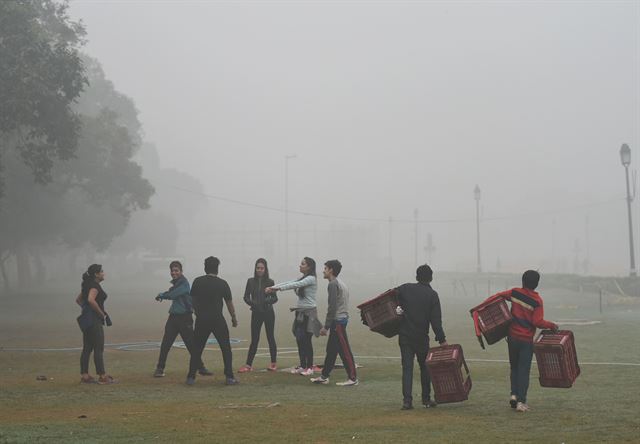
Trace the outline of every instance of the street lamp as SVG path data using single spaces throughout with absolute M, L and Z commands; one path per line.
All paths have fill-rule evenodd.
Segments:
M 476 212 L 477 244 L 477 272 L 480 273 L 481 271 L 481 264 L 480 243 L 480 238 L 479 215 L 479 202 L 481 197 L 481 193 L 480 189 L 477 184 L 474 189 L 474 198 L 476 202 Z
M 284 155 L 285 163 L 285 222 L 285 264 L 288 265 L 288 257 L 289 239 L 288 216 L 288 164 L 289 160 L 296 158 L 296 155 Z
M 630 276 L 634 277 L 637 275 L 635 265 L 634 245 L 633 238 L 632 221 L 631 204 L 633 197 L 630 190 L 629 175 L 629 166 L 631 162 L 631 150 L 627 144 L 623 144 L 620 149 L 620 154 L 621 162 L 625 169 L 628 215 L 629 237 L 630 259 Z

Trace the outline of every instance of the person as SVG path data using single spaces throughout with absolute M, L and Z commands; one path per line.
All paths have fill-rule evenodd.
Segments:
M 529 378 L 533 352 L 533 339 L 537 328 L 558 330 L 557 324 L 544 319 L 543 299 L 535 290 L 539 284 L 540 274 L 534 270 L 526 270 L 522 276 L 522 287 L 508 290 L 494 294 L 485 300 L 483 304 L 492 302 L 499 299 L 505 299 L 511 301 L 512 322 L 510 326 L 507 339 L 510 368 L 510 377 L 511 387 L 510 406 L 518 412 L 525 412 L 529 410 L 527 403 L 527 393 L 529 385 Z
M 169 311 L 169 316 L 166 322 L 157 365 L 153 377 L 165 377 L 164 370 L 169 351 L 179 333 L 189 353 L 193 353 L 194 337 L 192 311 L 192 302 L 189 283 L 187 279 L 183 274 L 183 268 L 181 262 L 177 261 L 173 261 L 169 264 L 171 279 L 171 286 L 168 291 L 159 293 L 156 297 L 156 301 L 171 300 L 172 302 Z M 210 376 L 213 374 L 201 363 L 198 371 L 199 375 Z
M 356 366 L 347 335 L 346 329 L 349 318 L 348 308 L 349 300 L 349 294 L 347 286 L 338 277 L 342 269 L 342 264 L 337 260 L 330 260 L 324 263 L 323 277 L 329 281 L 328 288 L 328 307 L 324 325 L 319 334 L 325 337 L 329 332 L 329 337 L 327 342 L 325 359 L 321 375 L 310 380 L 317 384 L 328 384 L 330 375 L 335 365 L 337 354 L 341 359 L 347 374 L 347 381 L 335 384 L 339 386 L 355 386 L 359 384 L 356 372 Z
M 316 300 L 317 287 L 316 276 L 316 264 L 315 260 L 309 257 L 304 257 L 300 263 L 299 270 L 303 275 L 298 280 L 285 282 L 269 287 L 265 290 L 268 295 L 275 292 L 293 289 L 297 296 L 297 305 L 291 309 L 295 314 L 292 330 L 297 342 L 299 357 L 299 366 L 293 368 L 291 372 L 306 376 L 310 376 L 314 374 L 313 362 L 313 353 L 312 336 L 319 336 L 322 325 L 318 319 Z
M 81 383 L 113 384 L 118 381 L 106 373 L 105 369 L 103 352 L 105 343 L 103 325 L 111 326 L 111 321 L 104 307 L 107 295 L 100 285 L 106 277 L 101 264 L 92 264 L 82 276 L 81 290 L 76 299 L 76 303 L 82 307 L 82 315 L 77 319 L 83 332 L 83 347 L 80 360 L 81 374 Z M 95 368 L 98 376 L 97 380 L 89 374 L 89 359 L 93 351 Z
M 416 277 L 417 283 L 405 283 L 397 288 L 399 305 L 396 312 L 403 317 L 399 326 L 399 342 L 402 364 L 402 387 L 403 399 L 402 410 L 409 410 L 413 408 L 412 401 L 413 401 L 412 390 L 414 358 L 417 358 L 420 370 L 422 394 L 422 404 L 427 408 L 431 408 L 437 405 L 430 397 L 431 389 L 431 380 L 426 363 L 426 359 L 429 349 L 429 327 L 431 326 L 435 335 L 435 340 L 442 345 L 447 345 L 442 325 L 441 307 L 438 294 L 431 286 L 433 275 L 431 267 L 425 264 L 418 267 L 416 271 Z
M 195 340 L 194 351 L 191 355 L 188 377 L 186 381 L 187 385 L 194 385 L 196 372 L 202 361 L 201 356 L 210 334 L 213 334 L 222 352 L 223 357 L 225 381 L 227 385 L 234 385 L 239 383 L 234 376 L 232 368 L 232 353 L 228 326 L 222 312 L 224 301 L 231 316 L 232 326 L 236 328 L 238 324 L 230 288 L 227 282 L 218 276 L 220 261 L 217 257 L 210 256 L 205 259 L 204 266 L 206 275 L 195 278 L 191 290 L 193 306 L 196 316 L 194 336 Z
M 277 347 L 274 334 L 275 320 L 275 314 L 273 306 L 278 301 L 276 293 L 266 294 L 265 289 L 274 285 L 274 282 L 269 276 L 267 261 L 263 258 L 259 258 L 255 263 L 254 270 L 254 276 L 247 280 L 244 296 L 244 302 L 250 307 L 251 313 L 251 342 L 247 356 L 246 364 L 237 371 L 240 373 L 245 373 L 253 370 L 253 361 L 258 347 L 262 325 L 264 324 L 268 341 L 271 360 L 270 364 L 266 369 L 270 371 L 277 371 Z

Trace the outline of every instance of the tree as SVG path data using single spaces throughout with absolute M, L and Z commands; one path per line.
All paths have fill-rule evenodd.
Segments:
M 37 182 L 46 184 L 52 180 L 51 171 L 56 160 L 69 160 L 76 152 L 80 123 L 79 117 L 73 109 L 73 103 L 85 87 L 87 82 L 78 48 L 83 44 L 84 28 L 80 23 L 72 22 L 67 15 L 68 1 L 42 0 L 24 0 L 20 1 L 0 1 L 0 157 L 0 175 L 6 163 L 4 158 L 9 150 L 17 151 Z M 3 192 L 3 176 L 0 176 L 0 198 Z

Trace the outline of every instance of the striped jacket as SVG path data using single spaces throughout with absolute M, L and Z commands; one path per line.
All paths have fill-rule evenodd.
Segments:
M 543 300 L 536 291 L 525 288 L 514 288 L 496 294 L 488 298 L 485 302 L 487 303 L 499 299 L 508 299 L 511 303 L 511 313 L 513 318 L 509 332 L 509 337 L 526 342 L 532 342 L 535 334 L 536 328 L 545 329 L 556 329 L 557 325 L 551 321 L 544 320 Z

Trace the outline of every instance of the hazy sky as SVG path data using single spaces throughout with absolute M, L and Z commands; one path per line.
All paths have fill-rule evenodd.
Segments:
M 201 180 L 207 193 L 282 208 L 285 154 L 298 155 L 290 163 L 290 209 L 350 217 L 412 219 L 416 207 L 421 219 L 471 219 L 460 223 L 420 224 L 421 236 L 432 231 L 444 267 L 472 270 L 475 262 L 474 185 L 482 188 L 482 213 L 485 218 L 506 216 L 510 219 L 483 222 L 486 261 L 492 269 L 498 256 L 504 267 L 539 263 L 554 254 L 572 260 L 575 241 L 586 244 L 585 216 L 589 215 L 589 246 L 594 272 L 624 274 L 628 266 L 624 173 L 617 152 L 624 141 L 632 147 L 634 169 L 640 162 L 640 2 L 300 2 L 74 1 L 71 15 L 84 21 L 88 34 L 87 52 L 98 59 L 118 89 L 136 101 L 147 139 L 157 145 L 163 166 L 177 168 Z M 227 221 L 242 220 L 247 223 L 282 224 L 282 214 L 217 203 Z M 327 224 L 333 221 L 292 215 L 292 225 Z M 638 205 L 635 201 L 636 235 L 640 239 Z M 413 235 L 409 224 L 399 238 Z M 540 214 L 529 218 L 512 217 L 527 213 Z

